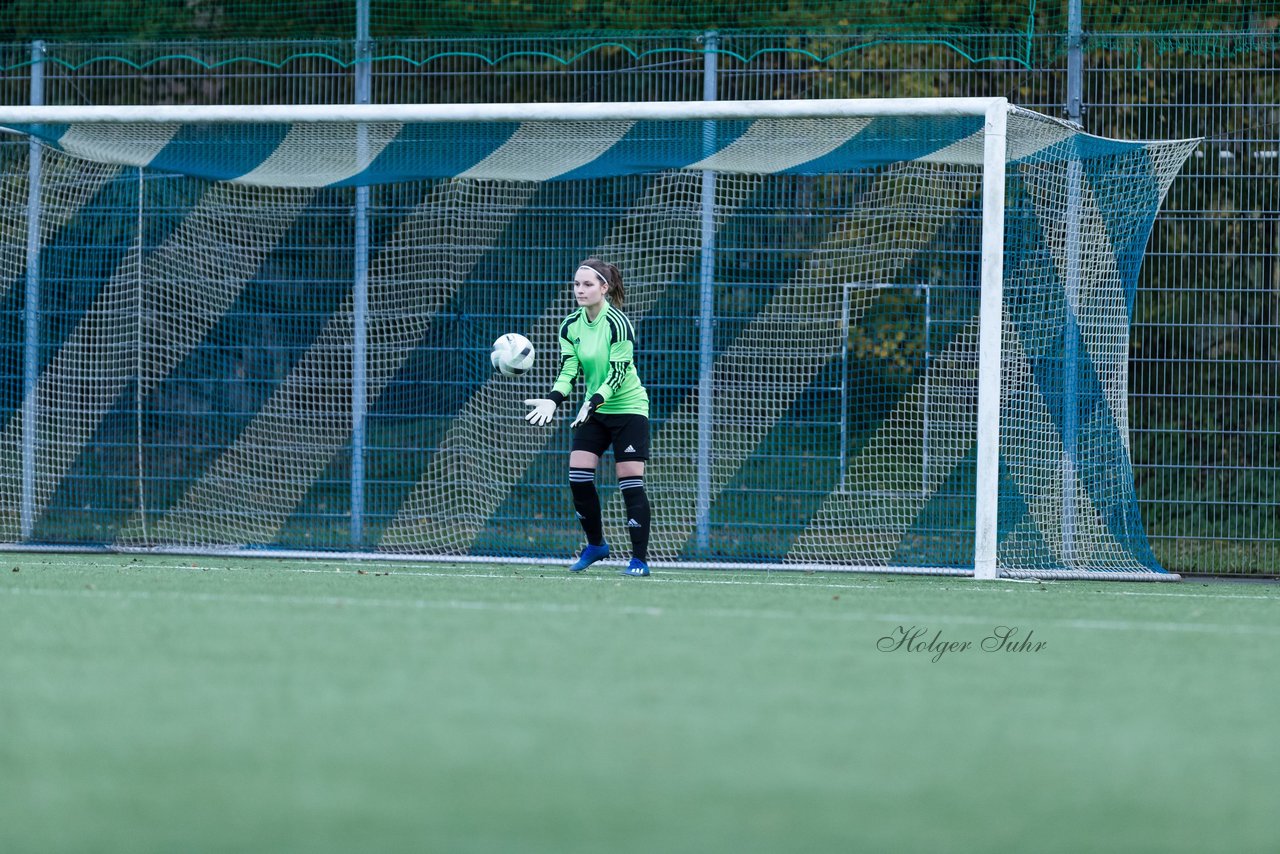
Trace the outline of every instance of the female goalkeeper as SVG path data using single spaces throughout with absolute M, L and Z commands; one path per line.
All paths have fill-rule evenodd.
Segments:
M 625 292 L 621 274 L 613 264 L 591 257 L 580 264 L 572 284 L 579 308 L 563 320 L 558 333 L 563 366 L 551 392 L 546 397 L 524 400 L 531 409 L 525 417 L 532 425 L 548 425 L 559 405 L 566 400 L 580 371 L 584 377 L 587 396 L 571 426 L 574 430 L 569 463 L 569 479 L 575 510 L 587 537 L 587 544 L 569 570 L 577 573 L 609 555 L 610 549 L 603 536 L 601 505 L 595 485 L 595 471 L 606 448 L 613 445 L 617 476 L 627 512 L 627 524 L 632 546 L 632 557 L 622 576 L 648 577 L 647 550 L 650 525 L 650 507 L 644 487 L 644 473 L 650 442 L 647 393 L 638 376 L 634 362 L 635 332 L 631 322 L 621 313 Z

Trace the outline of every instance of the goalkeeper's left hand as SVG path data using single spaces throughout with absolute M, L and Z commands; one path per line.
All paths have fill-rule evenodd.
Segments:
M 596 408 L 604 400 L 598 395 L 593 395 L 584 401 L 576 417 L 572 423 L 570 428 L 576 428 L 587 421 Z

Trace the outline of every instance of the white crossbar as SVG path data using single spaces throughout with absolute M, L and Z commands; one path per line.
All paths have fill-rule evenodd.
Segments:
M 993 109 L 1008 109 L 1007 98 L 941 98 L 887 99 L 838 99 L 582 103 L 451 104 L 259 105 L 249 109 L 242 105 L 71 106 L 0 106 L 0 124 L 139 123 L 206 123 L 393 122 L 546 121 L 607 121 L 912 116 L 987 116 Z

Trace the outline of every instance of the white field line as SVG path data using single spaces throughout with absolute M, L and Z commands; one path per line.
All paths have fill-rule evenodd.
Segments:
M 712 618 L 716 620 L 815 620 L 903 626 L 957 625 L 972 626 L 1024 626 L 1082 631 L 1163 631 L 1184 634 L 1280 636 L 1280 626 L 1213 624 L 1209 622 L 1186 622 L 1123 620 L 1059 620 L 1044 617 L 1024 618 L 945 615 L 909 615 L 868 611 L 843 611 L 824 613 L 791 609 L 747 608 L 669 608 L 657 606 L 607 606 L 554 602 L 482 602 L 470 599 L 422 599 L 349 597 L 231 593 L 191 593 L 174 590 L 47 590 L 27 588 L 0 588 L 0 592 L 16 597 L 112 599 L 122 602 L 197 602 L 217 604 L 263 604 L 273 606 L 389 608 L 401 611 L 488 611 L 504 613 L 558 613 L 562 615 L 593 615 Z
M 998 626 L 1047 627 L 1083 631 L 1158 632 L 1247 636 L 1280 636 L 1280 626 L 1237 625 L 1214 623 L 1089 619 L 1020 618 L 931 614 L 902 614 L 844 610 L 822 613 L 810 610 L 756 609 L 685 609 L 635 605 L 611 605 L 534 602 L 492 602 L 453 599 L 389 598 L 255 594 L 197 593 L 174 591 L 49 590 L 28 588 L 0 587 L 0 591 L 15 596 L 100 599 L 129 602 L 168 601 L 222 604 L 319 607 L 361 607 L 377 609 L 492 612 L 532 614 L 599 615 L 762 620 L 817 620 L 904 626 L 957 625 Z
M 508 573 L 472 572 L 468 567 L 430 571 L 407 570 L 404 561 L 383 562 L 366 560 L 352 561 L 339 567 L 332 566 L 339 560 L 315 559 L 314 563 L 329 565 L 317 568 L 265 566 L 261 567 L 209 566 L 190 564 L 125 563 L 95 566 L 100 569 L 238 572 L 277 572 L 307 574 L 332 574 L 362 569 L 371 574 L 377 571 L 390 572 L 390 577 L 450 580 L 462 579 L 533 579 L 560 583 L 619 582 L 619 577 L 610 571 L 614 564 L 607 560 L 598 564 L 605 574 L 595 573 L 572 575 L 554 566 L 532 564 L 522 567 L 515 561 L 511 565 L 519 568 Z M 1052 580 L 1006 579 L 979 583 L 968 577 L 903 576 L 904 579 L 934 578 L 948 582 L 948 590 L 970 593 L 1026 593 L 1024 585 L 1037 582 L 1046 586 L 1083 586 L 1098 583 L 1103 587 L 1085 591 L 1102 596 L 1162 597 L 1194 599 L 1234 599 L 1267 602 L 1280 600 L 1280 584 L 1268 595 L 1248 595 L 1197 591 L 1175 592 L 1164 585 L 1152 590 L 1118 590 L 1110 587 L 1121 582 L 1082 580 Z M 681 577 L 654 575 L 637 584 L 668 584 L 754 586 L 843 590 L 885 590 L 899 581 L 886 573 L 878 583 L 799 581 L 782 580 L 798 574 L 791 570 L 758 571 L 762 575 L 772 575 L 763 579 L 698 577 L 699 570 L 675 570 Z M 0 570 L 6 560 L 11 564 L 85 569 L 85 562 L 45 560 L 41 555 L 32 556 L 39 562 L 32 565 L 26 555 L 10 554 L 0 559 Z M 1196 585 L 1194 580 L 1183 585 Z

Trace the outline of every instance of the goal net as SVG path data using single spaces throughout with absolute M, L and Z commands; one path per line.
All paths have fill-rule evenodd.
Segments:
M 809 567 L 1037 577 L 1167 578 L 1144 537 L 1127 445 L 1127 346 L 1137 274 L 1159 203 L 1196 141 L 1132 142 L 1098 138 L 996 99 L 929 100 L 261 108 L 1 108 L 0 223 L 0 289 L 4 378 L 0 415 L 0 540 L 14 547 L 345 552 L 447 559 L 566 560 L 582 541 L 567 490 L 568 416 L 543 429 L 525 424 L 521 400 L 547 391 L 558 368 L 557 325 L 575 307 L 569 282 L 580 259 L 599 255 L 620 267 L 638 340 L 637 368 L 650 394 L 653 446 L 646 476 L 654 511 L 651 558 L 683 565 Z M 540 352 L 532 372 L 516 379 L 492 371 L 487 348 L 503 332 L 523 332 Z M 608 456 L 599 476 L 608 539 L 626 542 L 621 500 Z

